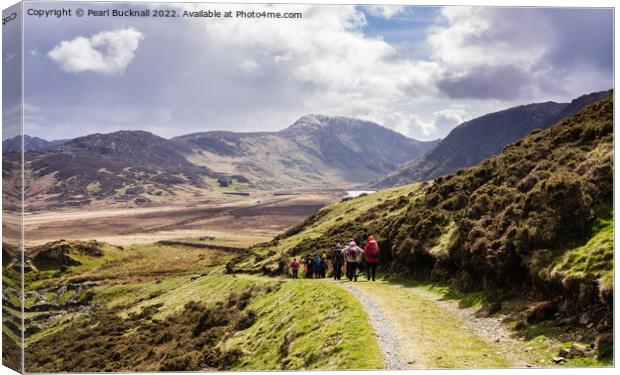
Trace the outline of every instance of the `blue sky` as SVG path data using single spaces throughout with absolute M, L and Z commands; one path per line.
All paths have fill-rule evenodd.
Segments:
M 287 11 L 304 13 L 303 20 L 194 19 L 86 18 L 41 19 L 28 16 L 25 21 L 25 83 L 26 133 L 48 139 L 68 138 L 98 132 L 104 133 L 124 129 L 146 130 L 167 137 L 207 130 L 268 131 L 283 129 L 307 113 L 350 116 L 371 120 L 417 139 L 433 139 L 445 136 L 455 125 L 477 116 L 516 105 L 550 100 L 567 101 L 585 93 L 613 88 L 613 12 L 608 9 L 421 7 L 294 5 L 175 5 L 177 11 L 206 9 Z M 50 8 L 50 3 L 28 4 L 28 8 Z M 84 2 L 83 9 L 103 7 Z M 143 8 L 144 3 L 125 6 Z M 79 7 L 74 2 L 65 6 Z

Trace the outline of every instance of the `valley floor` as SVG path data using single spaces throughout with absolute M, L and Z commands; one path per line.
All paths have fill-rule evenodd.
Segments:
M 24 222 L 24 229 L 27 234 L 27 247 L 40 245 L 60 239 L 75 240 L 97 240 L 121 246 L 165 240 L 184 238 L 196 238 L 207 235 L 221 237 L 233 234 L 250 237 L 245 246 L 258 242 L 255 239 L 264 241 L 299 223 L 320 208 L 340 199 L 340 193 L 332 191 L 303 192 L 287 195 L 277 195 L 256 191 L 247 197 L 233 196 L 211 201 L 168 204 L 162 206 L 123 208 L 100 207 L 87 210 L 68 210 L 25 213 Z M 12 228 L 4 227 L 7 232 Z

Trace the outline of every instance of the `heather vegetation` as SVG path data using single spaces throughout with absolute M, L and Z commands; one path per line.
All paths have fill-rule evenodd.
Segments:
M 580 252 L 606 252 L 592 248 L 587 244 L 601 229 L 601 225 L 595 225 L 600 218 L 609 218 L 609 208 L 612 201 L 613 101 L 611 96 L 547 130 L 535 132 L 508 147 L 499 155 L 483 162 L 479 166 L 438 179 L 426 189 L 425 193 L 408 207 L 406 213 L 388 223 L 382 230 L 385 245 L 393 251 L 392 265 L 416 273 L 439 279 L 453 279 L 460 288 L 514 291 L 531 291 L 570 302 L 570 306 L 601 306 L 601 313 L 591 317 L 601 330 L 610 324 L 611 300 L 607 289 L 601 289 L 600 279 L 614 269 L 610 258 L 593 266 L 582 267 L 580 262 L 562 262 L 565 272 L 543 272 L 565 253 L 579 246 L 586 246 Z M 451 225 L 456 225 L 456 232 L 446 251 L 433 254 L 430 250 L 439 244 Z M 580 267 L 580 282 L 571 285 L 563 275 L 576 273 L 575 267 Z M 575 288 L 584 292 L 575 294 Z
M 553 319 L 564 324 L 578 324 L 590 329 L 590 340 L 597 334 L 612 330 L 613 292 L 613 227 L 612 222 L 613 164 L 613 96 L 609 96 L 546 130 L 538 130 L 505 148 L 501 154 L 484 161 L 480 165 L 422 184 L 409 185 L 357 198 L 323 209 L 300 225 L 269 243 L 252 248 L 256 263 L 234 258 L 228 266 L 230 271 L 276 273 L 286 272 L 286 260 L 292 256 L 329 251 L 334 244 L 351 238 L 362 243 L 369 234 L 377 236 L 384 251 L 382 262 L 388 266 L 389 271 L 413 275 L 426 279 L 445 282 L 462 291 L 482 291 L 493 306 L 520 296 L 546 301 L 543 309 L 530 311 L 532 322 Z

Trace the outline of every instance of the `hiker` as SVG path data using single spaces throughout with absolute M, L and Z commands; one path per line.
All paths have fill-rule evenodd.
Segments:
M 342 247 L 340 243 L 337 243 L 335 249 L 333 250 L 332 257 L 331 261 L 332 261 L 333 272 L 334 280 L 340 280 L 342 275 L 342 267 L 344 263 L 344 256 L 342 251 Z
M 298 272 L 300 264 L 296 257 L 294 258 L 290 266 L 292 270 L 292 277 L 295 279 L 299 278 L 298 277 Z
M 346 268 L 347 278 L 351 281 L 357 281 L 358 276 L 357 272 L 358 266 L 364 252 L 361 248 L 356 245 L 355 241 L 350 241 L 349 246 L 345 249 L 344 253 L 346 262 Z
M 306 275 L 305 273 L 306 278 L 313 278 L 314 264 L 314 257 L 310 255 L 306 257 L 306 262 L 305 260 L 306 268 Z
M 320 278 L 325 278 L 327 273 L 328 267 L 328 263 L 326 255 L 324 254 L 321 260 L 320 265 Z
M 320 278 L 321 276 L 321 259 L 319 255 L 314 256 L 313 271 L 315 278 Z
M 379 256 L 380 250 L 377 242 L 373 236 L 369 236 L 367 244 L 364 247 L 364 253 L 366 261 L 367 273 L 367 280 L 375 281 L 377 267 L 379 260 Z

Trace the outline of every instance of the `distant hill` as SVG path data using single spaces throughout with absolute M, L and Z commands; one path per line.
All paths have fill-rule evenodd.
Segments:
M 558 103 L 552 102 L 524 105 L 485 115 L 461 124 L 451 131 L 433 150 L 422 156 L 405 164 L 396 171 L 372 184 L 376 188 L 400 185 L 413 182 L 431 180 L 454 172 L 459 169 L 474 166 L 483 160 L 500 153 L 505 146 L 525 136 L 535 129 L 546 129 L 559 121 L 576 113 L 584 107 L 597 101 L 610 93 L 608 92 L 600 92 L 582 96 L 569 103 Z
M 114 133 L 104 134 L 94 134 L 73 139 L 57 148 L 60 150 L 74 152 L 84 152 L 96 154 L 105 159 L 115 159 L 142 166 L 154 166 L 162 168 L 174 168 L 195 167 L 183 156 L 191 153 L 191 149 L 184 145 L 168 140 L 145 131 L 119 131 Z
M 108 134 L 95 134 L 74 139 L 54 148 L 26 152 L 26 170 L 29 177 L 26 187 L 26 198 L 29 203 L 28 208 L 78 206 L 103 200 L 109 200 L 118 203 L 143 204 L 155 200 L 177 195 L 184 188 L 189 195 L 193 191 L 208 188 L 205 178 L 212 178 L 217 176 L 206 167 L 197 166 L 187 161 L 184 155 L 192 152 L 187 147 L 144 131 L 121 131 Z
M 208 166 L 217 172 L 241 174 L 260 186 L 302 186 L 306 184 L 342 183 L 347 182 L 357 183 L 368 182 L 396 169 L 403 163 L 422 154 L 435 146 L 437 141 L 424 142 L 409 138 L 375 123 L 347 117 L 332 117 L 317 115 L 308 115 L 301 118 L 289 127 L 279 132 L 264 133 L 235 133 L 218 131 L 192 134 L 172 139 L 194 149 L 194 154 L 188 158 L 196 164 Z
M 548 129 L 538 130 L 504 148 L 501 153 L 482 162 L 476 166 L 436 180 L 381 190 L 375 193 L 346 200 L 320 210 L 302 224 L 287 231 L 270 242 L 254 246 L 249 253 L 232 260 L 227 267 L 228 272 L 260 272 L 268 274 L 286 273 L 291 258 L 329 251 L 338 242 L 345 243 L 352 239 L 363 245 L 370 234 L 375 235 L 382 249 L 381 264 L 384 269 L 450 282 L 457 288 L 470 291 L 482 290 L 497 302 L 510 295 L 546 301 L 526 311 L 528 323 L 549 320 L 559 324 L 579 324 L 582 328 L 597 332 L 610 332 L 613 328 L 613 248 L 613 93 Z
M 67 140 L 59 140 L 49 141 L 36 137 L 31 137 L 27 135 L 24 135 L 24 150 L 27 151 L 40 150 L 57 146 L 67 142 Z M 2 142 L 2 147 L 3 153 L 16 152 L 21 150 L 21 136 L 15 136 L 14 138 L 7 139 Z

